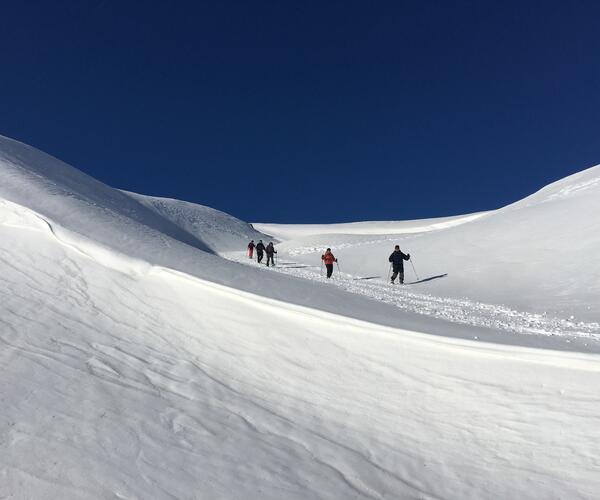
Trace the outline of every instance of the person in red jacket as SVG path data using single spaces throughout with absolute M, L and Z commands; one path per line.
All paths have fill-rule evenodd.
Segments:
M 321 256 L 322 260 L 325 264 L 327 271 L 327 278 L 331 278 L 333 271 L 333 263 L 338 261 L 332 253 L 330 248 L 327 248 L 326 252 Z
M 248 256 L 251 260 L 253 258 L 253 254 L 255 246 L 254 240 L 250 240 L 252 241 L 248 244 Z

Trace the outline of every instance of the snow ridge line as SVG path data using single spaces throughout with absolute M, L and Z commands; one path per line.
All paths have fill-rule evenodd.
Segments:
M 18 209 L 22 216 L 28 213 L 36 218 L 57 243 L 77 253 L 102 265 L 137 278 L 147 277 L 153 275 L 170 276 L 185 280 L 210 290 L 238 298 L 258 308 L 288 312 L 320 319 L 337 324 L 341 322 L 362 332 L 366 330 L 372 334 L 402 336 L 403 341 L 410 341 L 416 343 L 425 343 L 450 349 L 467 350 L 496 357 L 516 359 L 543 364 L 600 372 L 599 356 L 592 354 L 558 351 L 521 346 L 512 346 L 436 335 L 386 326 L 330 312 L 258 295 L 225 285 L 206 280 L 187 273 L 141 260 L 103 246 L 76 233 L 81 239 L 74 243 L 64 237 L 72 232 L 61 227 L 58 232 L 55 225 L 43 216 L 30 209 L 6 200 L 0 200 L 0 204 L 4 203 Z M 7 224 L 1 221 L 0 224 L 23 229 L 36 229 L 28 225 Z
M 443 336 L 381 325 L 358 319 L 258 295 L 214 282 L 208 281 L 180 271 L 160 266 L 153 266 L 149 273 L 167 274 L 193 283 L 199 286 L 230 296 L 235 296 L 257 308 L 283 310 L 288 312 L 311 317 L 337 324 L 343 323 L 363 333 L 391 335 L 397 336 L 401 334 L 402 340 L 420 344 L 425 343 L 438 347 L 444 347 L 450 350 L 460 349 L 462 353 L 466 350 L 479 354 L 494 357 L 516 359 L 526 362 L 533 362 L 546 365 L 578 369 L 594 372 L 600 372 L 600 355 L 538 348 L 525 346 L 516 346 Z
M 429 219 L 419 219 L 412 221 L 364 221 L 345 223 L 321 224 L 282 224 L 261 222 L 251 223 L 254 228 L 266 234 L 275 234 L 282 237 L 283 241 L 291 238 L 285 236 L 295 232 L 301 235 L 320 236 L 324 235 L 347 236 L 363 236 L 367 235 L 396 237 L 409 234 L 433 232 L 454 227 L 468 223 L 493 213 L 493 210 L 472 213 L 463 215 Z M 394 227 L 394 225 L 405 223 L 405 227 Z M 375 225 L 377 229 L 367 229 L 371 225 Z
M 68 230 L 53 222 L 44 216 L 29 208 L 8 200 L 0 199 L 0 207 L 4 205 L 11 209 L 14 215 L 21 223 L 10 222 L 0 220 L 1 225 L 23 229 L 44 231 L 61 245 L 83 256 L 112 269 L 131 275 L 137 275 L 144 274 L 152 266 L 149 262 L 127 255 L 89 239 L 85 236 L 71 230 Z M 33 221 L 38 222 L 41 228 L 35 227 Z

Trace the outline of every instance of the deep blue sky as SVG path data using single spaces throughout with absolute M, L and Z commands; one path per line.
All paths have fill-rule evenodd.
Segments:
M 324 222 L 376 219 L 404 219 L 457 214 L 502 206 L 575 171 L 600 163 L 600 3 L 596 1 L 422 1 L 361 2 L 307 1 L 215 1 L 207 2 L 48 2 L 4 2 L 0 19 L 0 132 L 49 152 L 110 185 L 147 194 L 179 198 L 219 208 L 249 221 Z

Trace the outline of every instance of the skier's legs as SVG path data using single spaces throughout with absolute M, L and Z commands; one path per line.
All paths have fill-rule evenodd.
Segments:
M 263 258 L 263 252 L 257 252 L 257 259 L 258 263 L 262 263 L 261 262 Z
M 333 271 L 333 264 L 326 264 L 327 272 L 327 278 L 331 278 Z
M 394 266 L 393 269 L 393 273 L 391 279 L 392 284 L 395 281 L 396 277 L 399 277 L 399 281 L 402 285 L 404 281 L 404 272 L 403 268 Z

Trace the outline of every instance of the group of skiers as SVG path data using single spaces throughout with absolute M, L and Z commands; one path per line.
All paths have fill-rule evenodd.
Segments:
M 270 242 L 265 246 L 262 240 L 259 240 L 258 244 L 255 244 L 253 239 L 248 245 L 248 256 L 251 260 L 253 257 L 254 249 L 256 249 L 257 257 L 257 262 L 261 263 L 264 257 L 265 252 L 267 256 L 266 266 L 270 266 L 270 264 L 275 265 L 274 255 L 278 253 L 274 248 L 273 242 Z
M 400 284 L 404 284 L 404 260 L 410 260 L 410 254 L 404 254 L 400 249 L 399 245 L 396 245 L 394 250 L 388 259 L 391 265 L 393 272 L 391 279 L 391 284 L 394 284 L 397 277 Z M 278 253 L 274 248 L 273 242 L 269 242 L 266 247 L 261 239 L 256 245 L 253 239 L 248 245 L 248 257 L 252 260 L 255 248 L 257 255 L 257 262 L 261 263 L 266 252 L 267 258 L 266 266 L 275 265 L 274 255 Z M 332 277 L 334 265 L 338 260 L 331 251 L 331 248 L 327 248 L 324 254 L 322 254 L 321 259 L 326 268 L 326 275 L 328 279 Z

